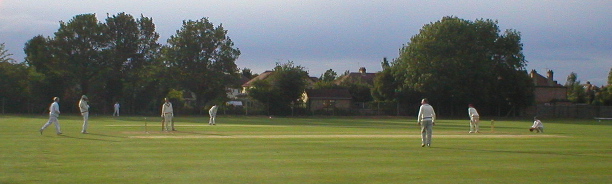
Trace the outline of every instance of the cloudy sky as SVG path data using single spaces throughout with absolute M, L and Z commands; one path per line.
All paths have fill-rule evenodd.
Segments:
M 372 1 L 350 0 L 314 0 L 304 1 L 282 0 L 162 0 L 134 1 L 116 0 L 0 0 L 0 43 L 4 43 L 16 61 L 24 61 L 23 44 L 36 35 L 51 36 L 58 30 L 60 21 L 67 22 L 78 14 L 95 13 L 102 22 L 108 14 L 113 15 L 122 12 L 138 17 L 142 15 L 153 18 L 162 44 L 181 27 L 183 20 L 197 20 L 205 16 L 217 26 L 221 23 L 242 53 L 237 62 L 238 68 L 248 68 L 257 73 L 272 69 L 277 62 L 284 63 L 290 61 L 307 69 L 311 76 L 320 76 L 326 69 L 332 69 L 340 74 L 347 70 L 355 72 L 361 67 L 366 67 L 368 72 L 381 71 L 380 63 L 385 56 L 391 60 L 398 57 L 400 48 L 424 25 L 440 20 L 443 16 L 454 16 L 472 21 L 481 18 L 497 20 L 501 30 L 514 29 L 521 32 L 525 55 L 528 62 L 527 70 L 535 69 L 539 74 L 545 74 L 547 70 L 553 70 L 557 81 L 563 85 L 568 75 L 574 71 L 582 83 L 588 81 L 597 85 L 605 84 L 612 65 L 612 0 L 509 0 L 505 1 L 485 0 L 453 0 L 435 1 L 413 0 L 376 0 Z

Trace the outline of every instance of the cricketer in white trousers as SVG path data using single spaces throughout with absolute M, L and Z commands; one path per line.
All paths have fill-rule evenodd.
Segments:
M 58 101 L 59 103 L 59 99 L 58 97 L 54 97 L 54 102 L 50 105 L 49 110 L 49 118 L 48 122 L 44 124 L 40 130 L 41 135 L 45 129 L 50 125 L 55 122 L 55 126 L 57 135 L 63 134 L 62 133 L 60 127 L 60 125 L 58 119 L 60 113 L 59 106 Z
M 113 116 L 119 116 L 119 111 L 120 105 L 117 101 L 114 105 L 114 111 Z
M 420 107 L 417 120 L 418 124 L 421 125 L 421 129 L 422 147 L 426 146 L 430 147 L 432 138 L 433 132 L 433 126 L 435 125 L 435 121 L 436 117 L 435 112 L 432 106 L 428 104 L 428 103 L 427 99 L 423 99 L 421 103 L 422 104 Z
M 532 128 L 534 128 L 537 132 L 538 133 L 543 133 L 544 127 L 542 122 L 538 119 L 534 119 L 534 125 L 533 123 Z
M 473 133 L 475 132 L 480 133 L 479 130 L 479 115 L 477 111 L 473 106 L 474 105 L 470 104 L 468 109 L 468 113 L 470 118 L 470 129 L 469 133 Z
M 85 134 L 89 133 L 87 131 L 88 125 L 89 107 L 88 102 L 87 104 L 88 99 L 84 94 L 79 102 L 79 107 L 81 114 L 83 118 L 83 124 L 81 133 Z
M 216 125 L 216 117 L 218 106 L 214 105 L 210 108 L 209 113 L 210 117 L 209 121 L 209 125 Z
M 173 131 L 175 131 L 173 121 L 172 123 L 173 116 L 173 109 L 171 101 L 170 103 L 166 98 L 166 102 L 162 105 L 162 112 L 161 117 L 164 118 L 164 126 L 166 127 L 162 127 L 163 129 L 167 131 L 170 130 L 169 127 L 172 122 L 171 128 L 172 128 Z

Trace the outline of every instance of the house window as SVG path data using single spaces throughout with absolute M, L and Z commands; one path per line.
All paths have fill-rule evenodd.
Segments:
M 336 101 L 337 100 L 324 100 L 323 105 L 325 108 L 335 107 Z

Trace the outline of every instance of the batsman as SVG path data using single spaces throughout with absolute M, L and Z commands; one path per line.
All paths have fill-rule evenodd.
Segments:
M 171 129 L 172 127 L 172 131 L 177 131 L 174 129 L 173 116 L 173 109 L 172 104 L 169 100 L 168 98 L 164 98 L 165 102 L 162 106 L 161 114 L 162 120 L 162 131 L 167 131 L 171 130 L 169 128 L 170 124 L 172 124 Z

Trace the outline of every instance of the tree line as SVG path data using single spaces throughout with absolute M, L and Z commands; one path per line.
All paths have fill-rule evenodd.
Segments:
M 235 63 L 240 53 L 221 24 L 216 26 L 206 18 L 183 21 L 183 26 L 162 45 L 158 43 L 159 37 L 151 18 L 142 16 L 135 18 L 130 14 L 120 13 L 106 18 L 104 22 L 99 22 L 94 14 L 77 15 L 67 22 L 61 22 L 54 36 L 36 36 L 25 43 L 26 62 L 20 63 L 14 62 L 4 48 L 0 48 L 0 77 L 2 88 L 3 107 L 5 112 L 43 112 L 53 95 L 63 98 L 62 109 L 72 110 L 81 95 L 89 95 L 93 108 L 98 107 L 100 113 L 110 112 L 113 103 L 119 101 L 126 113 L 156 113 L 164 97 L 169 97 L 177 101 L 185 100 L 184 92 L 193 93 L 197 100 L 184 106 L 184 110 L 199 113 L 212 104 L 221 104 L 227 101 L 226 87 L 241 88 L 237 82 L 240 76 L 255 77 L 248 69 L 239 70 Z M 496 21 L 487 19 L 467 20 L 450 16 L 426 25 L 404 45 L 399 50 L 399 57 L 389 62 L 385 57 L 381 63 L 382 71 L 377 73 L 372 86 L 358 81 L 342 84 L 332 83 L 340 76 L 331 69 L 323 73 L 314 87 L 319 89 L 330 88 L 347 88 L 356 102 L 387 101 L 408 107 L 417 106 L 421 98 L 427 97 L 439 112 L 446 114 L 463 114 L 467 104 L 475 104 L 487 115 L 505 115 L 518 114 L 533 103 L 533 83 L 525 69 L 527 62 L 522 52 L 523 48 L 520 32 L 510 29 L 501 32 Z M 265 80 L 254 83 L 248 94 L 275 114 L 287 114 L 289 108 L 301 103 L 300 98 L 307 84 L 304 80 L 309 75 L 305 68 L 290 62 L 283 64 L 277 63 L 274 75 Z M 595 90 L 592 102 L 610 106 L 612 97 L 611 86 Z M 568 84 L 570 100 L 582 98 L 572 96 L 582 84 L 574 79 Z
M 103 113 L 111 110 L 113 102 L 120 102 L 125 113 L 136 113 L 155 112 L 164 97 L 182 98 L 183 89 L 193 92 L 197 96 L 193 110 L 200 111 L 197 107 L 216 101 L 224 101 L 227 82 L 236 80 L 238 76 L 235 60 L 239 57 L 240 51 L 229 37 L 222 25 L 216 26 L 206 18 L 183 21 L 182 27 L 167 40 L 167 45 L 158 44 L 159 35 L 156 31 L 152 18 L 141 16 L 137 18 L 125 13 L 121 13 L 106 17 L 104 22 L 98 21 L 95 14 L 85 14 L 77 15 L 67 22 L 60 22 L 59 29 L 51 36 L 37 35 L 25 43 L 24 51 L 26 55 L 25 63 L 3 62 L 3 74 L 6 74 L 9 88 L 3 88 L 2 97 L 8 98 L 5 111 L 10 112 L 43 112 L 46 108 L 40 104 L 47 104 L 54 95 L 63 98 L 62 108 L 71 112 L 80 95 L 88 95 L 94 110 Z

